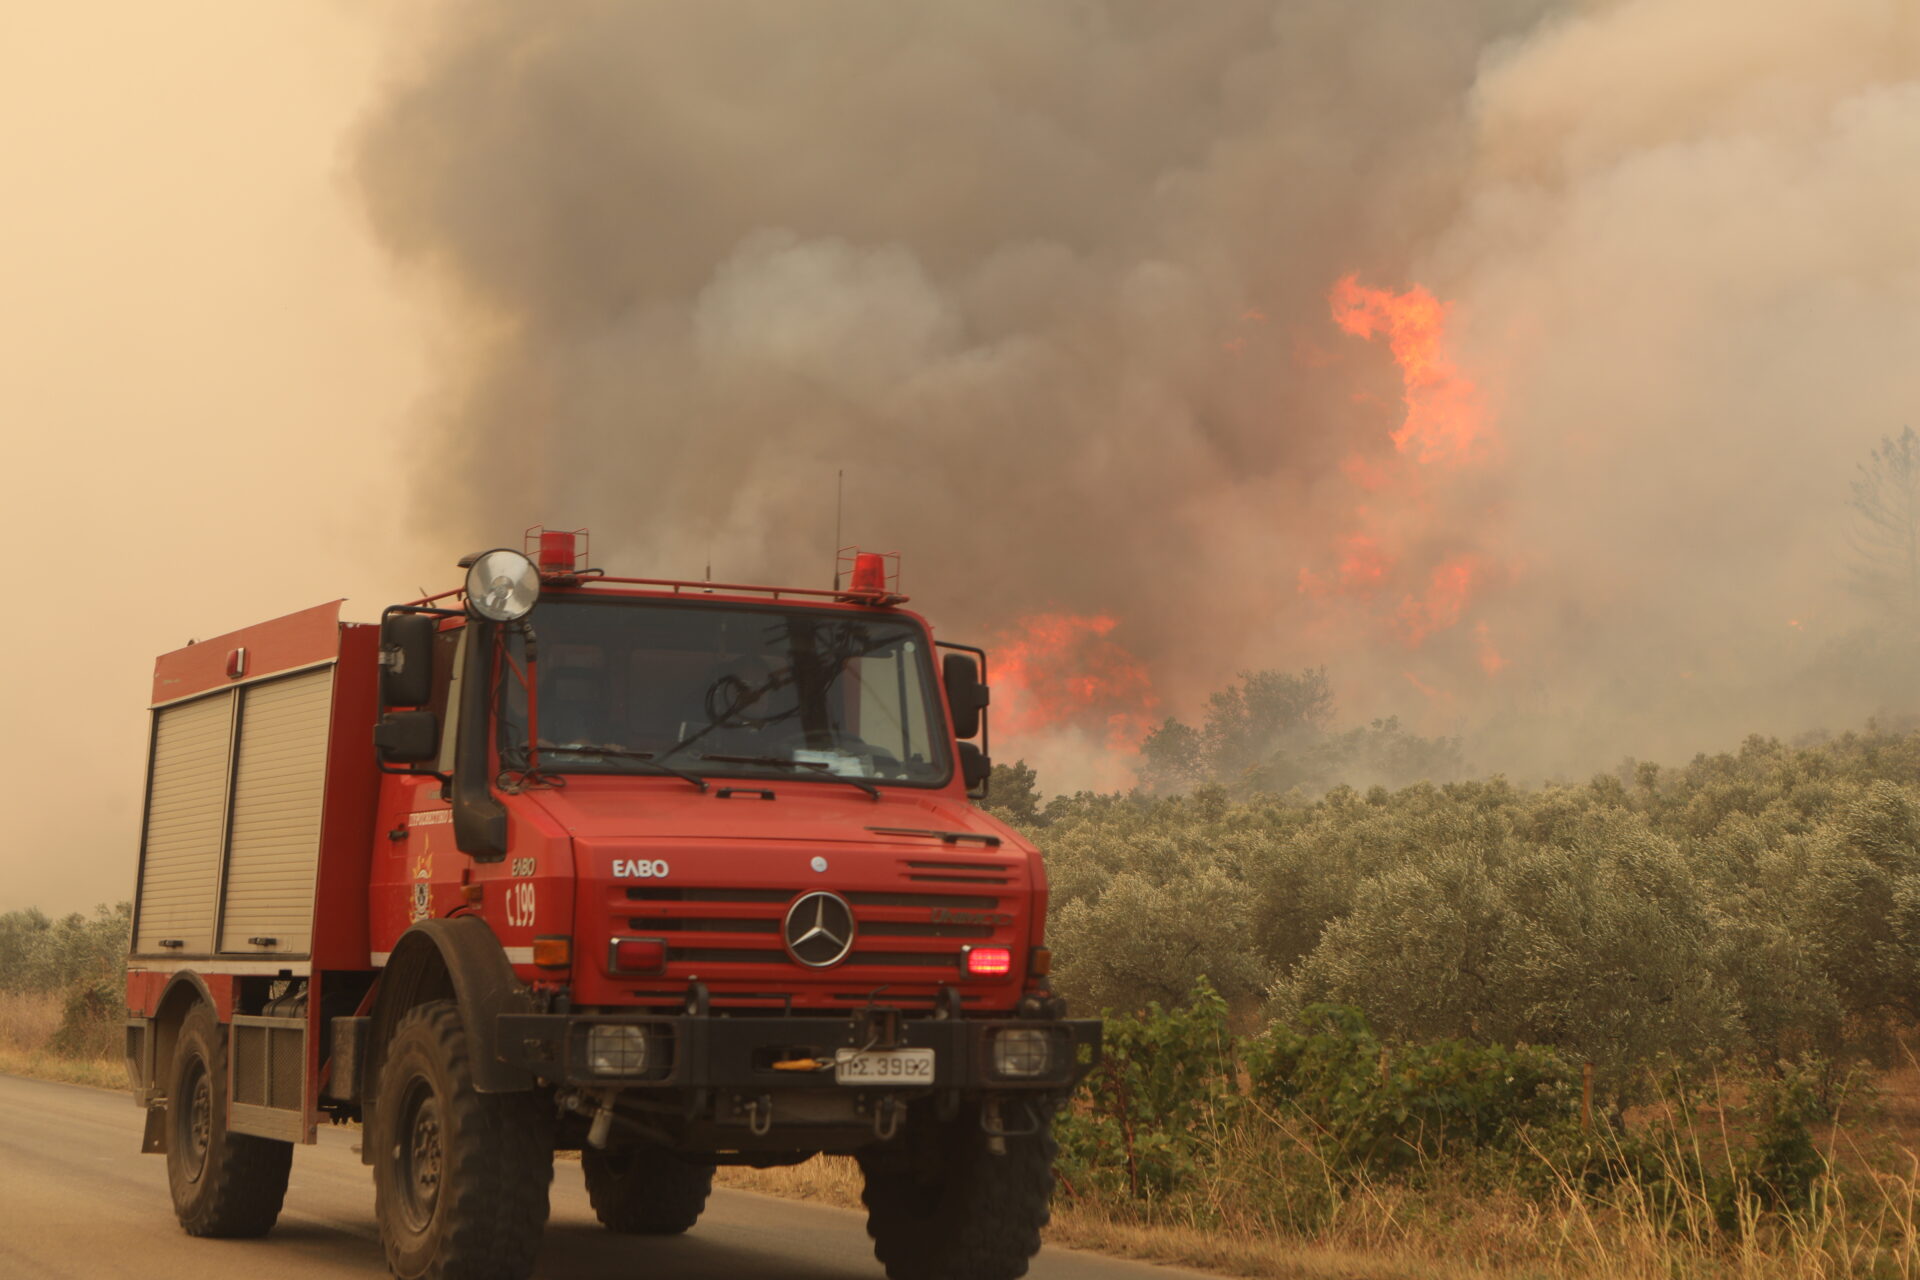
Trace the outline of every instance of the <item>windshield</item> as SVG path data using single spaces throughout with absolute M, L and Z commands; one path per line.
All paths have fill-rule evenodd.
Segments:
M 548 597 L 530 618 L 537 638 L 540 767 L 544 772 L 658 774 L 668 769 L 706 776 L 812 776 L 936 786 L 950 777 L 943 733 L 937 731 L 929 641 L 913 622 L 816 609 L 731 607 L 637 600 L 558 600 Z M 519 680 L 503 681 L 501 751 L 509 766 L 525 766 L 526 698 Z M 524 664 L 524 640 L 514 635 L 509 646 L 515 662 Z

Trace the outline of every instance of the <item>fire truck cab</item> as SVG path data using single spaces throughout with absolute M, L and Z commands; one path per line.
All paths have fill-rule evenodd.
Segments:
M 532 529 L 527 547 L 470 555 L 464 587 L 386 609 L 377 625 L 341 622 L 336 602 L 193 645 L 158 658 L 128 993 L 127 1052 L 136 1100 L 148 1110 L 143 1150 L 165 1155 L 179 1221 L 196 1236 L 263 1235 L 281 1210 L 292 1151 L 326 1123 L 360 1123 L 388 1262 L 398 1277 L 527 1276 L 538 1252 L 555 1150 L 579 1150 L 594 1212 L 612 1231 L 682 1233 L 698 1220 L 718 1164 L 789 1165 L 826 1151 L 858 1159 L 876 1254 L 895 1279 L 1020 1276 L 1037 1247 L 1051 1186 L 1051 1116 L 1099 1053 L 1099 1023 L 1070 1019 L 1047 985 L 1046 874 L 1035 846 L 974 805 L 988 778 L 985 653 L 940 642 L 904 601 L 887 557 L 858 552 L 832 591 L 615 578 L 587 566 L 583 537 Z

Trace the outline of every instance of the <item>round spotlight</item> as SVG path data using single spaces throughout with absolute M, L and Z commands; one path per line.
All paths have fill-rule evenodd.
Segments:
M 498 622 L 514 622 L 527 615 L 537 602 L 540 587 L 538 572 L 531 560 L 521 552 L 509 549 L 495 549 L 483 553 L 475 559 L 468 571 L 465 587 L 468 611 L 483 619 Z

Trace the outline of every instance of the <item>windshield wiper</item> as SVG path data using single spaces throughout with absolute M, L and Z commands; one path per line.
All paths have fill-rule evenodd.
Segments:
M 799 761 L 784 757 L 720 754 L 701 754 L 697 758 L 714 762 L 756 765 L 792 770 L 803 769 L 812 771 L 812 776 L 856 786 L 877 800 L 881 797 L 878 787 L 865 779 L 833 772 L 824 762 Z
M 698 775 L 663 763 L 654 758 L 654 753 L 599 746 L 555 746 L 547 745 L 540 748 L 542 756 L 556 754 L 600 756 L 637 762 L 654 772 L 663 776 L 672 776 L 683 779 L 695 785 L 704 792 L 708 789 L 708 782 Z

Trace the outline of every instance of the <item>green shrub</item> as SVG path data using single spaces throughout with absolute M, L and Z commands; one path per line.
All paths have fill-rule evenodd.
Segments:
M 123 1051 L 124 984 L 116 978 L 101 978 L 89 983 L 77 984 L 69 989 L 63 1007 L 62 1021 L 49 1044 L 56 1054 L 77 1058 L 115 1057 Z
M 56 992 L 63 994 L 63 1019 L 49 1046 L 64 1056 L 94 1058 L 119 1054 L 124 1013 L 124 970 L 128 948 L 131 905 L 123 902 L 114 907 L 101 906 L 89 917 L 75 912 L 56 921 L 33 909 L 0 914 L 0 990 L 30 994 Z
M 1387 1047 L 1373 1034 L 1361 1012 L 1350 1007 L 1315 1005 L 1252 1041 L 1246 1050 L 1254 1097 L 1291 1110 L 1308 1121 L 1340 1168 L 1375 1173 L 1395 1173 L 1479 1149 L 1514 1145 L 1530 1131 L 1565 1123 L 1575 1116 L 1579 1089 L 1566 1065 L 1549 1050 L 1530 1047 L 1513 1048 L 1452 1039 Z
M 1103 1058 L 1082 1085 L 1075 1106 L 1062 1113 L 1055 1126 L 1061 1145 L 1060 1171 L 1072 1192 L 1141 1201 L 1167 1197 L 1195 1178 L 1202 1152 L 1218 1138 L 1239 1100 L 1234 1038 L 1228 1030 L 1226 1002 L 1201 978 L 1184 1008 L 1166 1010 L 1154 1003 L 1141 1015 L 1106 1015 Z

